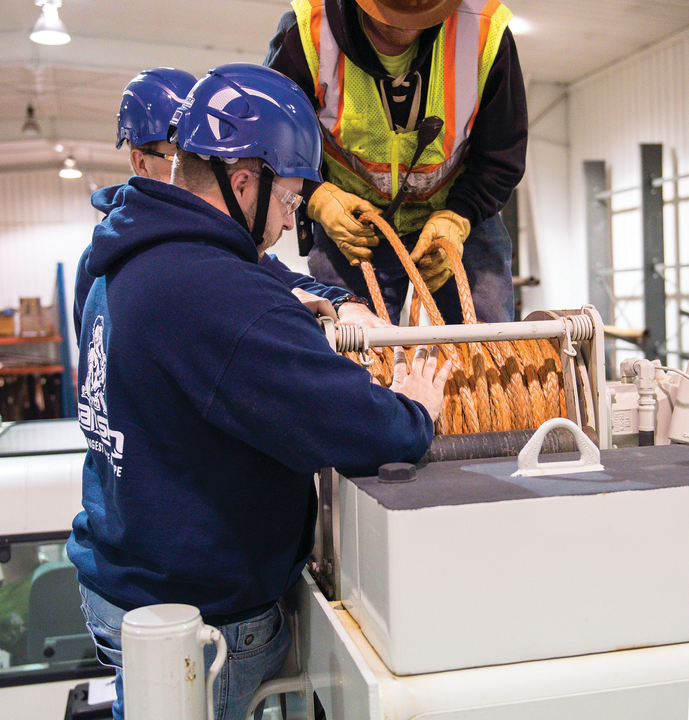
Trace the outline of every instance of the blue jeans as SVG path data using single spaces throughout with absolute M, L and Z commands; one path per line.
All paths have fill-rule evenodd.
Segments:
M 463 262 L 468 278 L 478 322 L 511 322 L 514 318 L 514 293 L 511 273 L 512 255 L 511 240 L 499 214 L 472 228 L 464 244 Z M 342 287 L 359 296 L 370 297 L 361 269 L 351 265 L 320 225 L 314 224 L 314 246 L 309 255 L 308 263 L 309 271 L 320 283 Z M 372 263 L 392 323 L 397 325 L 408 291 L 408 276 L 391 245 L 383 238 L 374 250 Z M 446 324 L 460 324 L 463 320 L 456 282 L 452 277 L 433 296 Z M 401 237 L 404 246 L 410 251 L 415 247 L 420 231 Z
M 216 720 L 244 720 L 247 708 L 254 693 L 261 683 L 274 678 L 278 673 L 290 644 L 289 630 L 280 607 L 276 602 L 269 610 L 255 617 L 218 627 L 227 642 L 228 657 L 214 683 L 213 692 L 214 712 Z M 99 661 L 103 664 L 116 669 L 116 685 L 117 698 L 113 705 L 113 720 L 124 720 L 124 696 L 121 667 L 122 663 L 121 624 L 126 611 L 108 602 L 81 585 L 82 609 L 86 619 L 86 624 L 94 640 Z M 207 671 L 215 656 L 215 647 L 207 644 L 204 648 L 204 664 Z M 259 710 L 256 717 L 261 718 L 263 710 Z

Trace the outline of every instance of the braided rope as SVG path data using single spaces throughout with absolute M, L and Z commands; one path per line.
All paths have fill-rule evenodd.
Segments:
M 361 269 L 376 311 L 377 316 L 389 322 L 390 320 L 379 285 L 377 281 L 373 267 L 369 261 L 361 261 Z
M 549 340 L 520 340 L 495 342 L 440 344 L 439 364 L 448 358 L 453 366 L 446 385 L 442 411 L 435 427 L 436 434 L 457 434 L 535 428 L 551 417 L 566 417 L 563 374 L 558 352 Z M 364 213 L 359 220 L 377 227 L 395 250 L 414 288 L 410 311 L 410 325 L 418 324 L 421 304 L 433 325 L 445 325 L 444 321 L 428 288 L 407 250 L 389 224 L 376 214 Z M 428 252 L 440 251 L 447 255 L 453 268 L 465 324 L 477 324 L 477 320 L 467 277 L 458 250 L 445 238 L 439 238 L 430 245 Z M 389 321 L 389 317 L 372 264 L 363 261 L 361 266 L 377 315 Z M 384 348 L 381 354 L 374 354 L 370 371 L 384 386 L 392 382 L 393 353 L 391 348 Z M 415 348 L 405 348 L 405 355 L 409 367 Z M 352 352 L 349 357 L 358 362 L 358 356 Z

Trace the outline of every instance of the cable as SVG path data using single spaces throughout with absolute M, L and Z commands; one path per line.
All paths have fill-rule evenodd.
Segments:
M 673 368 L 665 366 L 655 366 L 659 369 L 663 370 L 667 372 L 673 372 L 689 380 L 689 374 L 686 373 L 675 368 Z

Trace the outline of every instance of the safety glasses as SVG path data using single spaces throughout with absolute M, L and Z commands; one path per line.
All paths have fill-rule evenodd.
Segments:
M 161 153 L 157 151 L 146 149 L 141 151 L 145 154 L 161 158 L 171 162 L 174 160 L 174 155 L 170 155 Z
M 290 215 L 294 213 L 300 205 L 303 200 L 302 196 L 289 190 L 283 186 L 276 182 L 272 182 L 272 191 L 278 199 L 285 207 L 287 215 Z M 255 178 L 260 180 L 261 175 L 253 171 L 250 172 Z

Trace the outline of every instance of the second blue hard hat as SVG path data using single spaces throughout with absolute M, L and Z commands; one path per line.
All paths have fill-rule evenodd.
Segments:
M 142 71 L 126 86 L 122 98 L 117 120 L 117 137 L 116 148 L 120 147 L 127 138 L 133 145 L 140 146 L 153 141 L 166 140 L 170 121 L 175 111 L 184 100 L 197 80 L 193 75 L 185 71 L 167 67 L 162 67 Z

